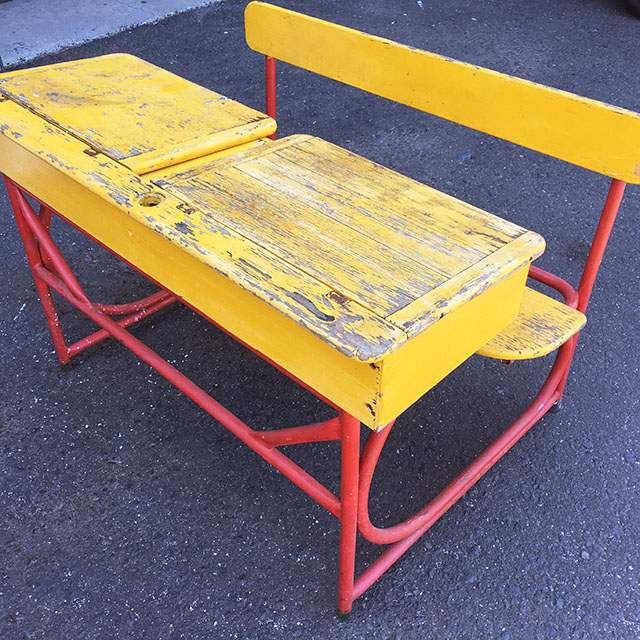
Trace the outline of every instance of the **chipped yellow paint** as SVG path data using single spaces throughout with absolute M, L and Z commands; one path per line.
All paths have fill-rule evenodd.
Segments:
M 410 338 L 422 332 L 427 328 L 457 308 L 469 298 L 470 291 L 475 296 L 485 291 L 504 275 L 520 268 L 528 255 L 530 260 L 540 255 L 544 249 L 544 239 L 534 232 L 526 231 L 516 239 L 466 269 L 432 290 L 403 309 L 387 317 L 394 325 L 402 327 Z M 495 273 L 497 264 L 503 270 L 499 273 Z M 510 302 L 505 300 L 505 305 Z
M 283 293 L 287 287 L 336 315 L 343 324 L 345 333 L 361 330 L 381 334 L 384 322 L 349 302 L 334 302 L 328 288 L 269 256 L 236 234 L 210 223 L 209 248 L 218 252 L 215 256 L 190 241 L 189 234 L 183 234 L 175 225 L 200 214 L 169 194 L 152 210 L 157 222 L 148 220 L 149 210 L 137 204 L 140 195 L 156 187 L 104 156 L 88 157 L 82 143 L 44 123 L 40 119 L 9 102 L 0 106 L 0 170 L 56 209 L 72 222 L 240 339 L 282 366 L 372 428 L 374 421 L 368 406 L 373 403 L 378 385 L 378 369 L 345 354 L 308 329 L 311 314 L 300 304 L 296 321 L 291 319 L 296 302 L 274 288 L 265 293 L 270 278 L 277 280 Z M 399 329 L 391 337 L 388 327 L 383 327 L 389 337 L 402 343 L 405 337 Z
M 133 56 L 125 54 L 114 54 L 88 59 L 8 73 L 0 75 L 0 92 L 6 96 L 86 142 L 89 146 L 124 164 L 139 174 L 161 168 L 267 136 L 276 130 L 275 121 L 263 114 Z
M 202 158 L 195 158 L 170 166 L 148 172 L 143 174 L 147 180 L 156 181 L 162 180 L 167 176 L 172 176 L 179 172 L 186 172 L 193 168 L 201 165 Z M 247 150 L 260 147 L 271 142 L 269 139 L 260 139 L 211 153 L 207 155 L 207 161 L 215 159 L 220 159 L 232 154 L 235 154 Z
M 479 355 L 505 360 L 514 360 L 535 358 L 549 354 L 563 344 L 579 331 L 586 323 L 586 317 L 580 312 L 560 302 L 530 288 L 525 287 L 520 308 L 516 319 L 478 350 Z
M 413 49 L 388 40 L 260 2 L 250 2 L 245 11 L 246 39 L 250 47 L 259 52 L 356 87 L 603 174 L 636 184 L 640 183 L 640 115 L 624 109 L 424 51 Z
M 189 170 L 153 182 L 279 257 L 321 281 L 346 298 L 351 299 L 405 330 L 405 320 L 415 325 L 409 335 L 414 335 L 541 253 L 545 243 L 541 237 L 319 139 L 306 136 L 293 136 L 217 160 L 202 159 Z M 430 305 L 414 305 L 428 295 Z M 402 315 L 402 322 L 395 322 L 396 314 Z M 474 280 L 464 274 L 473 272 Z
M 63 124 L 15 96 L 0 103 L 0 170 L 61 213 L 68 220 L 231 333 L 299 378 L 374 430 L 386 424 L 514 319 L 519 306 L 529 261 L 543 250 L 543 240 L 537 235 L 323 141 L 298 135 L 275 142 L 256 140 L 210 153 L 186 138 L 187 146 L 207 155 L 189 157 L 166 151 L 165 160 L 176 164 L 141 175 L 112 148 L 123 148 L 114 131 L 92 130 L 85 137 L 73 130 L 74 110 L 65 111 Z M 34 72 L 24 72 L 32 90 L 38 94 Z M 97 139 L 112 147 L 96 153 Z M 50 67 L 42 77 L 58 77 Z

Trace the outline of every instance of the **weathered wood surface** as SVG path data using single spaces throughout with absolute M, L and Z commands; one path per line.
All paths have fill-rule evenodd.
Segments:
M 563 344 L 586 324 L 586 317 L 580 312 L 554 299 L 527 287 L 524 291 L 517 318 L 480 349 L 478 354 L 503 360 L 514 360 L 535 358 L 549 354 Z
M 640 183 L 640 115 L 627 110 L 432 53 L 423 51 L 261 2 L 251 2 L 245 12 L 246 37 L 249 47 L 264 54 L 398 102 L 609 176 L 633 183 Z
M 540 236 L 319 139 L 306 136 L 293 136 L 217 160 L 202 159 L 200 166 L 157 180 L 156 184 L 275 255 L 331 287 L 337 295 L 358 303 L 413 336 L 541 253 L 545 244 Z M 429 304 L 413 304 L 428 295 Z
M 123 158 L 113 158 L 93 148 L 99 138 L 107 149 L 124 149 L 114 131 L 112 138 L 103 131 L 86 140 L 26 107 L 18 98 L 0 100 L 0 169 L 81 229 L 237 337 L 278 364 L 372 428 L 382 427 L 511 321 L 517 313 L 529 261 L 544 249 L 539 236 L 320 140 L 298 135 L 276 142 L 257 140 L 137 176 Z
M 3 74 L 0 78 L 0 92 L 52 123 L 85 141 L 89 146 L 122 163 L 140 174 L 266 136 L 276 130 L 275 121 L 261 113 L 133 56 L 125 54 L 113 54 L 87 59 Z

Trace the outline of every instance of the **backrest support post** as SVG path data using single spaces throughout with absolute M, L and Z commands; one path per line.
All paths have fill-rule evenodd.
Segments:
M 266 108 L 266 114 L 275 120 L 276 118 L 276 59 L 269 56 L 265 56 L 265 86 Z M 275 140 L 276 136 L 275 132 L 269 136 L 270 139 Z
M 626 182 L 613 178 L 603 209 L 580 281 L 578 288 L 578 304 L 577 309 L 583 313 L 585 312 L 602 259 L 624 194 Z

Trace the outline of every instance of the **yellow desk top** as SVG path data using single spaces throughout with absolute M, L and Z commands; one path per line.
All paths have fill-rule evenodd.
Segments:
M 263 114 L 126 53 L 93 58 L 36 68 L 0 75 L 0 95 L 5 95 L 53 124 L 85 141 L 91 147 L 118 161 L 140 174 L 267 136 L 276 130 L 275 121 Z
M 330 289 L 325 299 L 304 298 L 304 291 L 279 290 L 279 283 L 273 278 L 271 295 L 294 296 L 312 315 L 307 327 L 347 355 L 365 361 L 376 361 L 541 253 L 545 243 L 540 236 L 320 139 L 299 134 L 220 158 L 201 158 L 185 170 L 164 171 L 160 179 L 149 176 L 155 184 L 204 214 L 197 222 L 185 216 L 181 229 L 203 248 L 207 247 L 207 224 L 214 222 L 227 227 Z M 349 316 L 341 317 L 340 305 L 349 302 Z
M 130 94 L 139 90 L 136 78 L 125 84 L 115 55 L 58 67 L 72 70 L 82 89 L 68 89 L 80 104 L 61 106 L 57 67 L 0 76 L 0 90 L 9 99 L 0 100 L 0 170 L 90 235 L 232 333 L 376 430 L 391 420 L 507 325 L 517 314 L 529 262 L 544 250 L 542 237 L 321 140 L 297 135 L 276 142 L 256 140 L 231 149 L 222 128 L 196 121 L 210 92 L 176 80 L 175 96 L 164 71 L 153 71 L 144 113 L 131 108 Z M 249 125 L 250 137 L 273 130 L 268 118 L 259 114 L 248 124 L 245 108 L 238 104 L 235 129 Z M 139 169 L 146 154 L 161 153 L 165 162 L 174 162 L 176 144 L 182 164 L 150 172 Z M 198 139 L 215 129 L 211 137 L 226 140 L 226 152 L 205 151 Z M 119 97 L 104 117 L 96 105 L 116 83 Z M 175 102 L 182 126 L 175 128 L 166 110 Z M 218 121 L 219 102 L 210 105 L 213 123 Z M 136 67 L 130 58 L 126 69 Z

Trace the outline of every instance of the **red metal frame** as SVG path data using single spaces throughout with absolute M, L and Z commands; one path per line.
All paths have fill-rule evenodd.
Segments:
M 276 118 L 276 59 L 265 55 L 265 66 L 266 108 L 266 114 L 275 120 Z M 276 138 L 276 133 L 274 133 L 268 137 L 274 141 Z
M 338 410 L 338 416 L 320 423 L 285 429 L 258 431 L 252 429 L 216 401 L 212 397 L 127 331 L 127 327 L 180 299 L 164 289 L 143 299 L 128 304 L 108 305 L 91 302 L 50 236 L 50 226 L 53 213 L 65 220 L 63 215 L 41 202 L 38 214 L 31 207 L 25 196 L 35 198 L 5 176 L 5 182 L 59 361 L 64 366 L 70 366 L 72 356 L 108 337 L 114 337 L 171 382 L 214 418 L 340 520 L 339 572 L 338 579 L 338 614 L 347 617 L 354 601 L 379 577 L 519 440 L 535 423 L 561 399 L 577 340 L 576 336 L 560 347 L 550 373 L 541 389 L 524 413 L 507 428 L 497 439 L 421 510 L 406 520 L 391 527 L 381 528 L 372 525 L 368 511 L 369 492 L 376 465 L 393 423 L 378 432 L 370 432 L 360 453 L 360 422 L 258 352 L 252 350 Z M 559 291 L 569 306 L 585 311 L 624 190 L 624 182 L 613 180 L 595 235 L 589 256 L 577 290 L 564 280 L 537 267 L 531 266 L 529 276 Z M 279 446 L 329 440 L 341 441 L 341 476 L 340 499 L 280 451 Z M 52 295 L 52 289 L 100 326 L 98 331 L 70 345 L 64 339 Z M 369 541 L 390 546 L 358 577 L 354 577 L 357 532 Z M 267 78 L 273 89 L 272 102 L 268 97 L 268 111 L 275 115 L 275 62 L 267 59 Z M 125 316 L 116 320 L 110 316 Z

